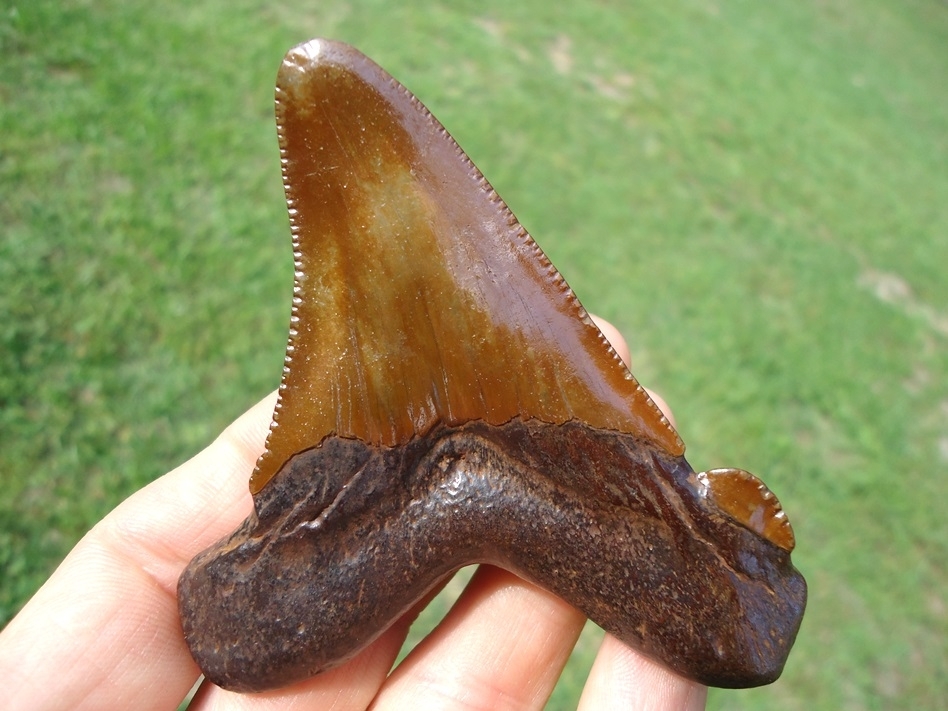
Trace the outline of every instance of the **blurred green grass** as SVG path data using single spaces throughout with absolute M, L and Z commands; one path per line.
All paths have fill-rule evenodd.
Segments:
M 363 49 L 414 91 L 453 133 L 590 307 L 629 334 L 637 376 L 672 402 L 694 466 L 734 465 L 762 475 L 787 508 L 799 539 L 794 561 L 810 580 L 811 605 L 783 678 L 763 690 L 711 693 L 713 709 L 937 709 L 948 699 L 948 531 L 941 502 L 948 461 L 948 9 L 938 0 L 805 0 L 777 5 L 735 0 L 641 4 L 452 2 L 413 7 L 362 0 L 318 3 L 203 0 L 177 5 L 111 0 L 5 2 L 0 10 L 0 623 L 12 616 L 82 533 L 129 493 L 194 453 L 248 405 L 278 384 L 287 324 L 292 267 L 272 116 L 272 78 L 287 47 L 314 36 L 335 36 Z M 583 641 L 549 708 L 573 707 L 596 646 L 595 630 Z

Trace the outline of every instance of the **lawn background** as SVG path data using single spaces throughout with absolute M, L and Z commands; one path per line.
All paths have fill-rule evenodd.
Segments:
M 948 537 L 944 499 L 948 457 L 948 5 L 937 0 L 678 1 L 663 3 L 440 2 L 410 7 L 380 2 L 279 2 L 203 0 L 171 4 L 114 0 L 0 2 L 0 624 L 14 614 L 82 533 L 123 498 L 207 444 L 223 426 L 278 383 L 288 318 L 292 266 L 272 115 L 274 73 L 287 47 L 316 35 L 355 43 L 413 90 L 448 127 L 562 271 L 589 309 L 613 321 L 630 337 L 636 375 L 672 402 L 694 467 L 741 466 L 762 476 L 787 508 L 799 542 L 793 559 L 809 580 L 811 598 L 802 631 L 782 679 L 764 690 L 711 692 L 715 709 L 924 709 L 944 706 L 948 697 Z M 588 632 L 549 706 L 572 708 L 594 651 L 597 632 Z

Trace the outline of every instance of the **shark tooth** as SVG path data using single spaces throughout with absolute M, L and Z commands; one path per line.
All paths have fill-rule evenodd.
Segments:
M 733 687 L 766 684 L 779 676 L 798 630 L 806 600 L 806 583 L 790 562 L 793 531 L 775 496 L 753 475 L 732 468 L 696 473 L 685 460 L 682 440 L 604 338 L 563 278 L 446 130 L 411 93 L 365 56 L 343 43 L 317 39 L 290 50 L 279 69 L 276 92 L 276 118 L 295 260 L 293 305 L 284 374 L 265 451 L 250 479 L 255 511 L 233 535 L 195 557 L 179 579 L 179 604 L 186 641 L 208 679 L 228 689 L 258 691 L 283 686 L 334 667 L 358 653 L 449 574 L 469 563 L 494 563 L 563 597 L 616 637 L 685 676 L 710 685 Z

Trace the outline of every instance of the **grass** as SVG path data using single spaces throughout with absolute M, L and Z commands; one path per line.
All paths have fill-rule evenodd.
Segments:
M 361 47 L 411 88 L 452 131 L 590 307 L 629 333 L 637 375 L 671 400 L 694 466 L 735 465 L 762 475 L 789 511 L 799 542 L 793 559 L 810 580 L 811 604 L 784 676 L 770 688 L 711 694 L 712 709 L 936 709 L 948 696 L 948 530 L 940 502 L 948 469 L 948 92 L 948 8 L 935 0 L 813 0 L 776 4 L 731 0 L 641 4 L 442 2 L 419 10 L 367 0 L 319 3 L 200 0 L 176 6 L 108 0 L 5 2 L 0 10 L 0 622 L 13 615 L 81 534 L 125 496 L 202 447 L 232 418 L 279 382 L 292 267 L 272 119 L 272 82 L 285 49 L 312 36 L 335 36 Z M 549 708 L 571 708 L 594 653 L 595 631 L 581 645 Z

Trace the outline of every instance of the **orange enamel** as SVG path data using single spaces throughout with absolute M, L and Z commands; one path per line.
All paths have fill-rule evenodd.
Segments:
M 685 451 L 679 436 L 616 355 L 561 276 L 456 143 L 421 103 L 370 60 L 343 44 L 316 39 L 290 51 L 279 70 L 276 95 L 278 131 L 295 255 L 294 307 L 285 370 L 267 448 L 251 479 L 251 492 L 258 492 L 290 457 L 334 434 L 391 447 L 427 433 L 438 421 L 453 426 L 477 419 L 497 426 L 517 417 L 558 424 L 572 419 L 651 440 L 673 456 Z
M 777 498 L 760 479 L 746 471 L 738 469 L 728 468 L 711 470 L 698 476 L 705 481 L 709 494 L 719 508 L 739 523 L 788 552 L 792 552 L 795 546 L 795 537 L 790 523 Z

